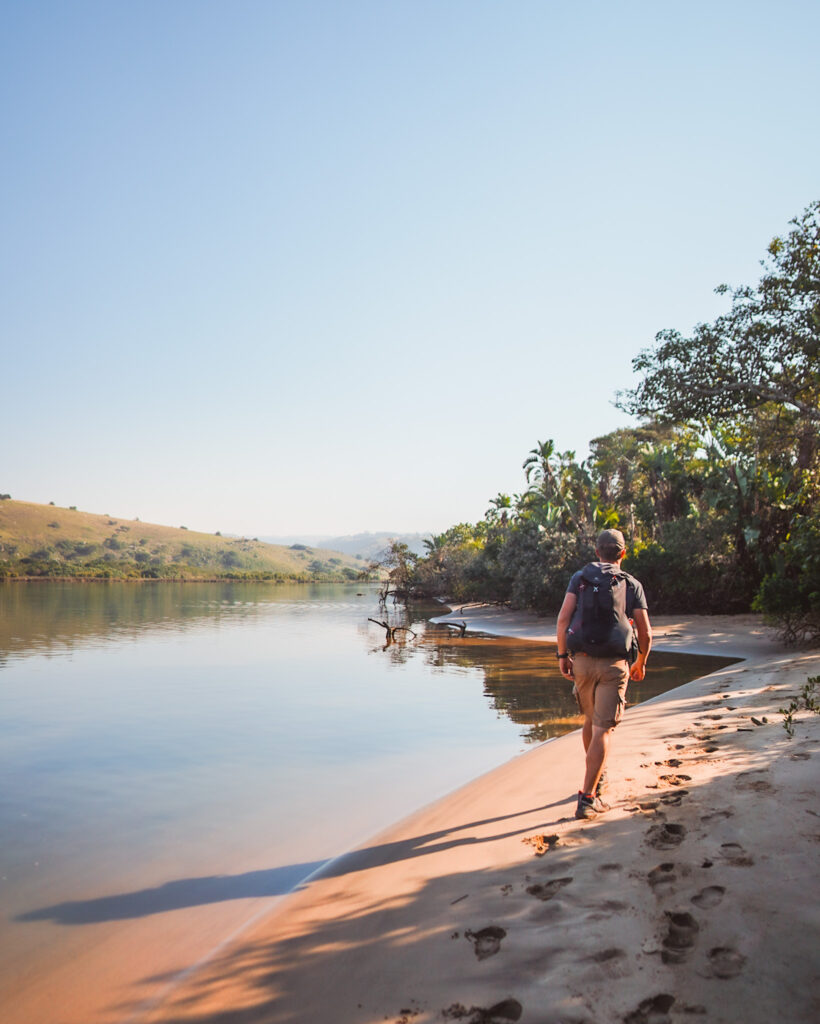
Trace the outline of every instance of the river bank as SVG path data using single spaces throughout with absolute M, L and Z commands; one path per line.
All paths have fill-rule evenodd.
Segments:
M 657 648 L 738 656 L 744 660 L 631 709 L 617 732 L 610 762 L 610 812 L 593 822 L 577 822 L 572 815 L 583 760 L 578 732 L 533 749 L 424 809 L 323 869 L 279 908 L 175 986 L 164 1003 L 138 1018 L 149 1022 L 286 1022 L 334 1020 L 334 1024 L 458 1020 L 479 1024 L 519 1020 L 533 1024 L 652 1024 L 703 1019 L 713 1022 L 811 1021 L 818 1016 L 817 955 L 820 921 L 813 899 L 820 828 L 817 806 L 820 717 L 806 712 L 798 716 L 793 740 L 787 736 L 778 710 L 820 669 L 820 652 L 787 652 L 754 615 L 728 618 L 661 619 L 654 622 Z M 469 628 L 546 641 L 555 635 L 553 622 L 474 605 L 457 609 L 445 619 L 467 622 Z

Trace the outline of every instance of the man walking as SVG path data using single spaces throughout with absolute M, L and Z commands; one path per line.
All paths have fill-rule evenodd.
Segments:
M 596 544 L 597 562 L 590 563 L 571 577 L 557 621 L 558 660 L 562 675 L 574 682 L 574 691 L 584 718 L 582 736 L 586 757 L 585 774 L 575 813 L 576 818 L 592 818 L 607 809 L 600 799 L 603 787 L 603 772 L 613 731 L 623 715 L 628 680 L 643 680 L 652 637 L 645 595 L 640 582 L 619 568 L 626 553 L 623 533 L 608 528 L 599 534 Z M 638 645 L 637 657 L 631 665 L 633 646 L 633 621 Z

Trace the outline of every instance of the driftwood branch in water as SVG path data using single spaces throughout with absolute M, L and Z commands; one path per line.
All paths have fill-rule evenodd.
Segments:
M 396 641 L 396 633 L 401 632 L 410 633 L 414 639 L 418 636 L 413 630 L 402 626 L 391 626 L 386 622 L 368 617 L 368 621 L 372 622 L 380 626 L 386 630 L 386 636 L 388 641 Z
M 458 630 L 460 636 L 464 636 L 466 632 L 467 625 L 466 621 L 463 621 L 459 623 L 453 622 L 448 622 L 438 623 L 441 625 Z

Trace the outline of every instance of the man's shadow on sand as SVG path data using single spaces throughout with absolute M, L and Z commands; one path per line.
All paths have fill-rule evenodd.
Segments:
M 295 864 L 236 875 L 218 875 L 172 881 L 158 887 L 86 900 L 69 901 L 29 911 L 15 917 L 17 922 L 50 921 L 65 925 L 91 924 L 143 917 L 158 913 L 237 899 L 270 897 L 287 894 L 304 885 L 314 876 L 335 877 L 457 847 L 473 845 L 511 837 L 542 828 L 547 824 L 533 825 L 481 838 L 470 836 L 456 837 L 455 833 L 550 809 L 567 802 L 559 800 L 553 804 L 462 825 L 454 828 L 356 850 L 328 860 Z

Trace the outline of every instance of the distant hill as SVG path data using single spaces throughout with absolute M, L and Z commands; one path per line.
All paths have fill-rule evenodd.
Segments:
M 424 539 L 429 538 L 431 534 L 388 532 L 367 532 L 351 535 L 340 536 L 320 535 L 265 537 L 261 539 L 276 544 L 287 544 L 300 543 L 317 545 L 353 556 L 361 556 L 362 560 L 369 561 L 379 556 L 393 539 L 406 544 L 416 554 L 425 554 Z
M 302 544 L 291 546 L 274 545 L 258 539 L 226 537 L 148 523 L 79 511 L 75 509 L 4 499 L 0 501 L 0 577 L 31 576 L 52 576 L 90 578 L 234 578 L 300 580 L 356 580 L 364 567 L 362 562 L 338 551 Z

